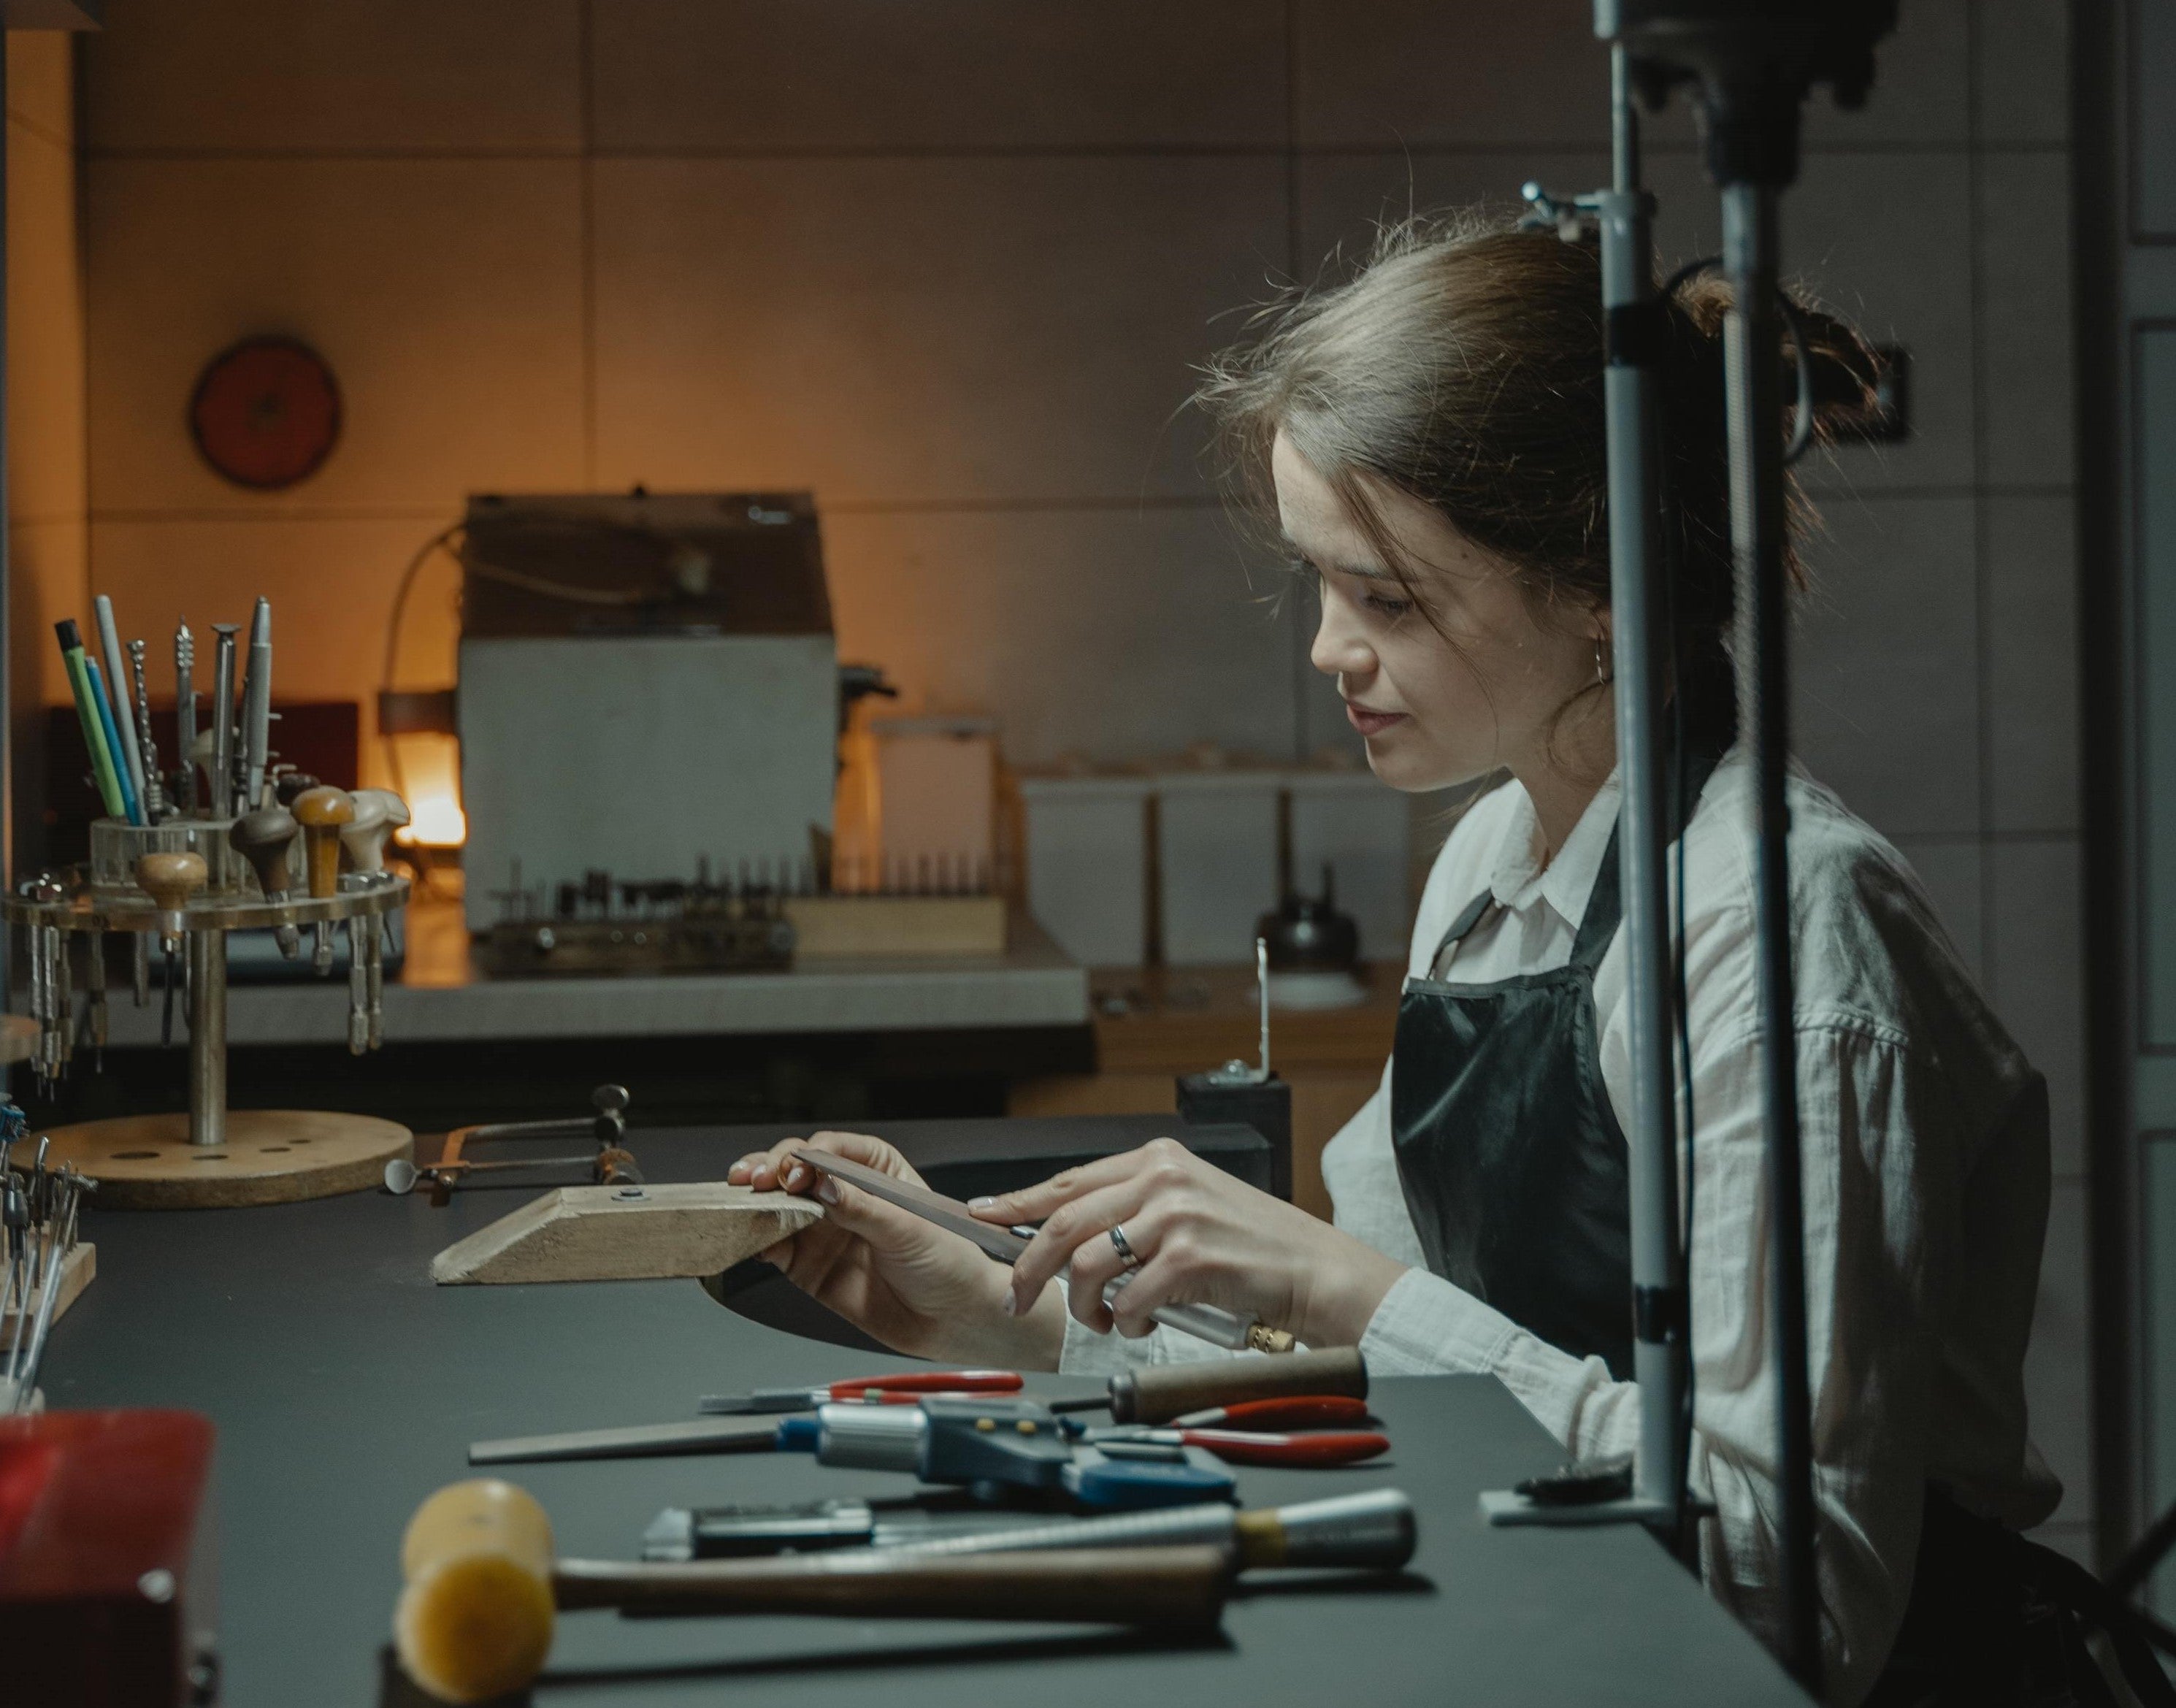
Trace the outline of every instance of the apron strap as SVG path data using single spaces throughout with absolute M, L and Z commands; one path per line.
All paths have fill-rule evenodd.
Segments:
M 1597 872 L 1587 906 L 1580 922 L 1568 964 L 1589 974 L 1595 973 L 1621 922 L 1622 899 L 1619 866 L 1619 827 L 1613 827 L 1610 839 Z
M 1598 868 L 1586 912 L 1581 920 L 1569 963 L 1590 974 L 1597 971 L 1622 919 L 1622 890 L 1619 869 L 1621 814 Z M 1700 796 L 1726 749 L 1711 737 L 1687 748 L 1682 797 L 1688 819 L 1696 812 Z M 1678 813 L 1680 796 L 1674 774 L 1666 779 L 1664 811 L 1673 841 L 1684 834 Z
M 1477 925 L 1493 903 L 1493 891 L 1485 889 L 1472 899 L 1453 922 L 1443 938 L 1429 964 L 1428 971 L 1432 976 L 1440 967 L 1444 959 Z

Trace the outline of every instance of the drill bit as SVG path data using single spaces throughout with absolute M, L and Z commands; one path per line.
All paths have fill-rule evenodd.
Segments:
M 147 824 L 155 824 L 166 816 L 168 811 L 159 763 L 159 756 L 151 718 L 144 665 L 146 643 L 139 638 L 127 643 L 136 709 L 136 728 L 140 748 L 139 761 L 144 776 L 142 802 Z
M 175 639 L 177 697 L 177 736 L 179 770 L 177 780 L 181 808 L 185 816 L 195 817 L 198 808 L 198 775 L 193 756 L 197 734 L 196 698 L 193 684 L 193 637 L 184 619 L 177 627 Z

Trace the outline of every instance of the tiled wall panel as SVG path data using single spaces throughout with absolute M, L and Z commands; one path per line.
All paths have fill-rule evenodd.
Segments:
M 1810 770 L 1876 827 L 1890 836 L 1978 832 L 1980 804 L 1976 582 L 1971 500 L 1960 497 L 1842 498 L 1825 506 L 1822 531 L 1807 549 L 1810 586 L 1796 624 L 1792 688 L 1796 747 Z
M 1281 147 L 1286 132 L 1286 35 L 1279 8 L 1248 0 L 1103 0 L 1102 4 L 1020 4 L 1012 0 L 612 0 L 593 9 L 594 135 L 600 149 L 667 154 L 723 150 L 805 150 L 824 154 L 884 150 Z
M 91 43 L 82 139 L 90 150 L 262 152 L 280 155 L 351 151 L 576 152 L 582 140 L 581 0 L 107 0 L 103 28 Z
M 1178 733 L 1240 753 L 1280 757 L 1291 753 L 1296 712 L 1292 658 L 1294 607 L 1280 613 L 1273 600 L 1282 573 L 1248 552 L 1217 510 L 1121 509 L 834 514 L 824 525 L 842 656 L 879 662 L 927 710 L 982 710 L 1000 718 L 1008 755 L 1019 764 L 1046 764 L 1071 754 L 1134 761 L 1169 753 Z
M 657 487 L 812 486 L 822 503 L 1010 503 L 1208 495 L 1199 422 L 1181 409 L 1217 335 L 1213 318 L 1261 291 L 1286 252 L 1282 166 L 1262 157 L 612 160 L 595 169 L 598 477 L 607 487 L 640 480 Z

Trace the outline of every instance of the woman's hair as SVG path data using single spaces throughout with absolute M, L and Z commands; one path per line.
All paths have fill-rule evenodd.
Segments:
M 1420 499 L 1516 574 L 1537 612 L 1575 617 L 1610 601 L 1603 318 L 1598 249 L 1473 211 L 1412 220 L 1383 231 L 1365 268 L 1342 286 L 1289 296 L 1256 316 L 1250 340 L 1216 357 L 1196 397 L 1220 422 L 1232 469 L 1262 487 L 1277 432 L 1329 483 L 1384 565 L 1427 613 L 1424 568 L 1406 561 L 1384 521 L 1376 483 Z M 1668 334 L 1661 387 L 1664 480 L 1672 499 L 1664 560 L 1671 565 L 1680 672 L 1723 663 L 1733 600 L 1722 331 L 1729 288 L 1711 272 L 1689 279 L 1665 303 Z M 1798 313 L 1815 362 L 1843 371 L 1847 394 L 1866 396 L 1874 369 L 1871 352 L 1841 323 L 1802 303 Z M 1791 509 L 1794 536 L 1809 514 L 1793 489 Z M 1787 568 L 1797 581 L 1798 556 L 1787 543 Z

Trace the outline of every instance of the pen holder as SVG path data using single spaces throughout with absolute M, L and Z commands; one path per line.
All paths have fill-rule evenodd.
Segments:
M 177 819 L 153 826 L 138 826 L 119 819 L 101 818 L 90 826 L 89 874 L 93 892 L 106 896 L 140 894 L 134 875 L 138 859 L 148 853 L 193 853 L 204 859 L 207 870 L 206 897 L 262 895 L 253 872 L 230 847 L 227 835 L 231 819 Z

